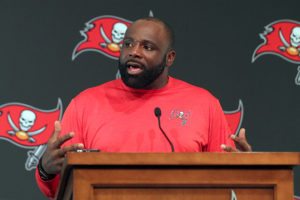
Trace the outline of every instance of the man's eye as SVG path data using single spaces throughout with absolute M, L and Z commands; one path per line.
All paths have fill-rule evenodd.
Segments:
M 146 49 L 148 51 L 152 51 L 153 49 L 154 48 L 150 45 L 144 45 L 144 49 Z
M 128 47 L 132 47 L 133 46 L 132 42 L 128 41 L 124 41 L 124 46 L 128 48 Z

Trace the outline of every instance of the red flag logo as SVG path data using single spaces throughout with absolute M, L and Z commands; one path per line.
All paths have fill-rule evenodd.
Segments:
M 241 100 L 240 99 L 238 109 L 233 111 L 224 111 L 229 127 L 233 134 L 237 135 L 238 134 L 241 127 L 241 125 L 243 118 L 243 114 L 244 110 L 243 105 Z
M 110 58 L 114 59 L 118 59 L 120 54 L 120 49 L 122 46 L 123 39 L 126 31 L 128 27 L 132 22 L 128 20 L 114 16 L 101 16 L 93 19 L 86 23 L 86 28 L 80 32 L 85 39 L 79 43 L 75 48 L 73 52 L 72 59 L 73 60 L 80 54 L 84 52 L 90 51 L 94 51 L 102 54 Z
M 300 23 L 296 21 L 290 20 L 279 20 L 281 21 L 276 21 L 266 26 L 264 33 L 260 34 L 260 36 L 264 41 L 264 43 L 258 46 L 254 52 L 252 59 L 253 63 L 259 56 L 267 54 L 271 54 L 276 55 L 288 61 L 293 63 L 300 64 Z
M 42 110 L 25 104 L 19 103 L 10 103 L 0 106 L 0 138 L 11 142 L 23 148 L 34 147 L 46 144 L 49 138 L 52 134 L 54 130 L 54 122 L 60 119 L 62 114 L 62 104 L 59 98 L 58 103 L 56 108 L 52 110 Z

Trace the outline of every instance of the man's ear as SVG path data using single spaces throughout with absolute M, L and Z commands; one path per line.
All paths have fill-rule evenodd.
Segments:
M 176 54 L 175 50 L 171 49 L 173 50 L 169 50 L 166 56 L 166 66 L 169 67 L 173 64 L 174 60 L 175 60 Z

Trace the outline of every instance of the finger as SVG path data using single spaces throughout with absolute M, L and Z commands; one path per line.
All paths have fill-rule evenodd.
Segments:
M 221 149 L 222 149 L 227 152 L 237 152 L 237 149 L 234 148 L 230 146 L 228 146 L 224 144 L 221 145 Z
M 238 138 L 241 138 L 246 139 L 246 132 L 245 128 L 241 128 L 239 132 Z
M 51 136 L 48 141 L 48 146 L 52 146 L 50 145 L 55 142 L 58 137 L 59 133 L 60 135 L 61 129 L 61 125 L 59 121 L 55 121 L 54 124 L 54 130 Z
M 84 147 L 85 146 L 81 143 L 76 143 L 78 144 L 73 144 L 69 146 L 66 146 L 61 149 L 62 151 L 62 155 L 64 155 L 68 152 L 71 151 L 75 151 L 79 149 L 83 149 Z
M 246 139 L 242 137 L 237 137 L 233 135 L 231 135 L 231 139 L 235 141 L 237 143 L 242 144 L 247 143 L 248 144 Z
M 247 142 L 245 130 L 243 127 L 240 131 L 239 136 L 231 135 L 231 137 L 236 143 L 239 149 L 244 152 L 251 152 L 252 150 L 252 149 L 251 145 Z
M 231 137 L 234 141 L 239 142 L 244 140 L 245 142 L 246 140 L 245 129 L 243 128 L 241 128 L 238 135 L 234 134 L 236 135 L 231 135 Z
M 57 138 L 55 141 L 53 145 L 54 148 L 58 148 L 64 143 L 72 138 L 73 138 L 74 134 L 74 132 L 69 132 L 71 133 L 68 133 Z
M 246 140 L 246 130 L 247 129 L 241 128 L 238 135 L 235 137 L 237 140 Z
M 242 147 L 243 151 L 251 152 L 252 151 L 252 147 L 251 146 L 248 142 L 246 136 L 246 130 L 245 128 L 241 128 L 240 131 L 240 137 L 242 141 Z
M 55 121 L 54 124 L 54 131 L 52 136 L 53 138 L 57 138 L 59 135 L 61 131 L 61 125 L 60 121 Z
M 63 149 L 62 148 L 58 148 L 58 149 L 53 150 L 52 155 L 50 160 L 49 158 L 49 161 L 54 163 L 55 162 L 59 159 L 62 158 L 64 158 L 65 153 Z
M 55 160 L 55 162 L 53 162 L 53 165 L 56 166 L 62 166 L 65 160 L 65 158 L 63 157 L 60 158 Z

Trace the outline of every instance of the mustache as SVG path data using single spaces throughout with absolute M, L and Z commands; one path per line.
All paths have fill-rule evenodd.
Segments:
M 127 67 L 130 65 L 137 65 L 142 68 L 144 68 L 144 66 L 145 66 L 143 62 L 142 62 L 137 59 L 131 58 L 127 60 L 126 59 L 123 63 L 121 60 L 119 60 L 120 64 L 121 64 Z

